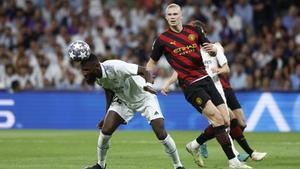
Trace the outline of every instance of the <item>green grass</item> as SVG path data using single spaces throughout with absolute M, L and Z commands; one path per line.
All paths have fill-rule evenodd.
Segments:
M 2 130 L 0 133 L 0 169 L 82 169 L 84 166 L 95 163 L 97 158 L 96 153 L 96 148 L 98 135 L 98 131 L 50 130 Z M 111 141 L 111 147 L 109 151 L 107 163 L 108 165 L 107 169 L 172 169 L 171 161 L 164 152 L 162 147 L 155 138 L 153 132 L 133 131 L 117 131 Z M 268 157 L 264 160 L 260 162 L 254 162 L 249 160 L 248 164 L 252 166 L 256 169 L 300 169 L 300 133 L 246 133 L 249 142 L 255 149 L 268 152 Z M 177 132 L 171 132 L 172 137 L 175 139 L 182 161 L 187 169 L 196 169 L 197 167 L 193 162 L 191 157 L 185 150 L 185 144 L 197 136 L 199 132 L 189 131 L 179 131 Z M 208 143 L 209 157 L 205 162 L 207 169 L 218 169 L 227 168 L 228 164 L 223 152 L 214 139 Z

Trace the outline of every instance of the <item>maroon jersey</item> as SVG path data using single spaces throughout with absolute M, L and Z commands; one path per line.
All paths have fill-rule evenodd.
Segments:
M 179 83 L 181 87 L 185 87 L 189 85 L 196 80 L 207 76 L 207 73 L 205 69 L 205 65 L 203 63 L 201 55 L 199 46 L 206 42 L 210 42 L 205 36 L 200 28 L 189 25 L 184 25 L 182 30 L 179 34 L 169 29 L 160 35 L 154 42 L 152 52 L 150 56 L 154 61 L 158 61 L 163 54 L 169 63 L 175 70 L 178 74 Z
M 227 89 L 231 88 L 231 86 L 229 80 L 229 76 L 224 74 L 223 75 L 219 75 L 220 81 L 222 85 L 223 89 Z

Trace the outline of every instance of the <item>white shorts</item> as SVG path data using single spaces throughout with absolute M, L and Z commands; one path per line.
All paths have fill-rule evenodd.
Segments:
M 121 100 L 117 97 L 115 96 L 108 110 L 109 112 L 110 110 L 114 111 L 124 119 L 127 124 L 134 116 L 136 112 L 141 112 L 141 115 L 147 119 L 147 120 L 149 124 L 152 120 L 160 118 L 164 118 L 161 111 L 158 101 L 157 96 L 152 94 L 150 94 L 144 99 L 138 103 L 130 104 Z
M 227 103 L 224 91 L 221 83 L 220 80 L 215 82 L 214 81 L 215 86 L 220 94 L 225 104 L 227 105 Z

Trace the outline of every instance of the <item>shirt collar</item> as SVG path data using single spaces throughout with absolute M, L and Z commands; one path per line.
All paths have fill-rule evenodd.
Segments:
M 107 76 L 104 66 L 100 63 L 99 63 L 101 67 L 102 73 L 102 78 L 100 79 L 103 79 L 107 77 Z

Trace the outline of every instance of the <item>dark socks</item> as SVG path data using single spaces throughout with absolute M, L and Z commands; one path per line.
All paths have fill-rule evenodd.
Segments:
M 240 126 L 240 127 L 242 131 L 243 133 L 244 131 L 246 127 L 247 126 Z
M 254 152 L 253 151 L 248 144 L 247 141 L 244 136 L 242 132 L 244 131 L 241 130 L 241 126 L 238 125 L 238 123 L 237 119 L 233 119 L 232 121 L 231 119 L 230 132 L 230 137 L 231 135 L 232 139 L 235 139 L 238 143 L 244 150 L 245 151 L 250 155 Z
M 207 141 L 215 137 L 214 132 L 214 127 L 213 129 L 212 125 L 209 125 L 204 131 L 196 140 L 200 145 L 201 145 Z
M 221 146 L 226 155 L 228 159 L 229 160 L 234 158 L 235 156 L 233 152 L 231 143 L 229 137 L 229 136 L 226 131 L 225 128 L 227 128 L 223 125 L 221 126 L 215 127 L 214 130 L 215 136 L 217 140 Z

